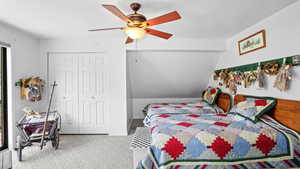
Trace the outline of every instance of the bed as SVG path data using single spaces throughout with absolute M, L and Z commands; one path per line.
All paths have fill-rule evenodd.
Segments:
M 300 125 L 298 121 L 300 118 L 300 101 L 278 99 L 275 108 L 266 115 L 262 116 L 259 121 L 255 123 L 250 120 L 236 120 L 237 114 L 229 113 L 163 113 L 165 112 L 153 114 L 149 117 L 147 125 L 151 131 L 152 141 L 148 154 L 144 160 L 138 166 L 139 169 L 182 169 L 227 168 L 295 168 L 300 167 L 300 144 L 298 132 L 300 131 Z M 224 95 L 220 95 L 217 103 L 221 108 L 226 108 L 230 102 L 230 96 Z M 236 104 L 244 100 L 245 95 L 237 95 L 234 99 L 234 103 Z
M 231 107 L 231 102 L 230 95 L 226 93 L 220 93 L 217 98 L 216 103 L 217 104 L 211 105 L 202 100 L 193 102 L 170 103 L 155 103 L 147 105 L 143 111 L 144 111 L 146 115 L 149 114 L 153 114 L 160 113 L 158 114 L 171 113 L 221 113 L 229 111 Z

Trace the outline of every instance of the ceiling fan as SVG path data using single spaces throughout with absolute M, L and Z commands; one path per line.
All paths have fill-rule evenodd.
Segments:
M 141 4 L 137 3 L 132 3 L 130 6 L 134 13 L 126 16 L 124 13 L 119 10 L 116 6 L 112 5 L 102 5 L 102 6 L 125 22 L 126 22 L 127 26 L 128 27 L 120 27 L 110 28 L 98 29 L 88 30 L 91 31 L 97 31 L 118 30 L 124 30 L 128 36 L 128 37 L 125 43 L 130 43 L 137 39 L 138 39 L 142 38 L 145 34 L 149 34 L 155 36 L 165 39 L 168 39 L 173 35 L 168 33 L 148 28 L 155 25 L 157 25 L 162 24 L 168 22 L 174 21 L 180 19 L 181 17 L 177 11 L 174 11 L 158 17 L 151 19 L 147 20 L 145 16 L 136 12 L 141 8 Z

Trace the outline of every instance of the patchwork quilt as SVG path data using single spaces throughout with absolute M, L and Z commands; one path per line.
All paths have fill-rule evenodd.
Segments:
M 247 96 L 244 101 L 241 102 L 236 105 L 234 105 L 230 112 L 235 112 L 246 118 L 255 122 L 258 121 L 261 116 L 273 108 L 276 104 L 276 100 L 272 98 L 268 97 L 270 98 L 264 97 L 265 98 L 259 97 L 253 97 Z
M 138 169 L 179 169 L 230 168 L 288 168 L 300 166 L 300 144 L 299 137 L 297 133 L 280 125 L 270 118 L 264 116 L 263 120 L 256 123 L 246 119 L 240 120 L 236 120 L 235 116 L 239 114 L 227 113 L 212 114 L 178 113 L 167 113 L 157 114 L 159 113 L 150 115 L 148 124 L 152 137 L 152 141 L 147 158 L 140 162 Z
M 216 105 L 210 105 L 207 103 L 203 101 L 199 101 L 201 102 L 192 102 L 172 103 L 155 103 L 147 105 L 144 109 L 144 112 L 148 113 L 144 121 L 145 124 L 148 124 L 148 120 L 153 116 L 151 115 L 159 114 L 163 114 L 168 113 L 166 114 L 187 113 L 187 114 L 190 113 L 196 114 L 201 113 L 214 113 L 212 114 L 219 113 L 224 113 L 224 111 Z

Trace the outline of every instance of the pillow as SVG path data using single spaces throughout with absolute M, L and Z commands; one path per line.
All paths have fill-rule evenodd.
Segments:
M 216 101 L 218 96 L 221 92 L 222 91 L 218 88 L 214 88 L 208 87 L 204 92 L 203 96 L 203 100 L 209 104 L 212 105 L 214 105 Z
M 239 114 L 241 116 L 254 122 L 257 122 L 261 116 L 270 111 L 276 104 L 276 99 L 269 97 L 258 97 L 246 96 L 244 101 L 237 103 L 239 104 L 234 105 L 230 112 Z

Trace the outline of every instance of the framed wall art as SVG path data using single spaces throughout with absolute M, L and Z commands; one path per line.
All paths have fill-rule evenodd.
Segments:
M 258 50 L 266 47 L 266 31 L 264 30 L 262 30 L 258 32 L 243 39 L 239 41 L 238 42 L 239 54 L 242 55 Z

